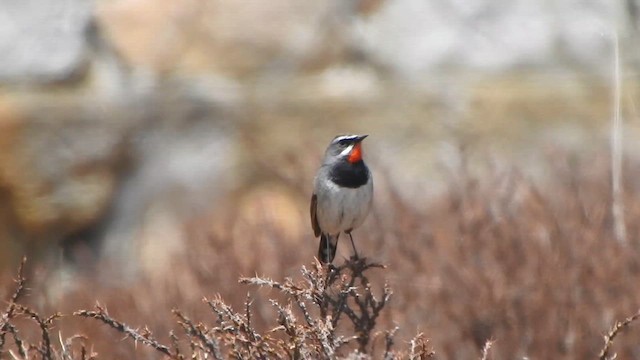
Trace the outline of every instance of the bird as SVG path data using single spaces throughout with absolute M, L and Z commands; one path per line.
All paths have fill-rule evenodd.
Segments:
M 331 264 L 335 256 L 339 237 L 342 232 L 349 235 L 353 249 L 355 258 L 359 258 L 352 236 L 352 231 L 362 225 L 368 214 L 372 205 L 373 195 L 373 178 L 363 159 L 362 141 L 369 135 L 338 135 L 331 142 L 326 150 L 323 161 L 314 179 L 314 190 L 311 198 L 310 209 L 311 224 L 316 238 L 320 237 L 318 260 L 324 264 Z

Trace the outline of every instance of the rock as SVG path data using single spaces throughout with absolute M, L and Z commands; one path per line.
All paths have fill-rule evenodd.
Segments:
M 250 5 L 232 0 L 225 0 L 212 2 L 197 0 L 140 0 L 136 1 L 112 1 L 100 3 L 96 17 L 117 50 L 132 66 L 144 68 L 160 73 L 182 72 L 187 73 L 207 72 L 248 78 L 270 70 L 289 70 L 304 66 L 316 66 L 331 60 L 333 54 L 340 54 L 343 48 L 342 35 L 339 25 L 352 11 L 340 1 L 308 2 L 303 3 L 293 0 L 269 0 L 253 1 Z
M 377 11 L 354 22 L 352 28 L 354 46 L 360 47 L 366 56 L 407 77 L 412 77 L 418 74 L 437 74 L 443 69 L 454 69 L 492 71 L 505 71 L 527 67 L 549 68 L 560 65 L 581 66 L 593 70 L 609 69 L 612 49 L 613 30 L 618 30 L 623 37 L 630 29 L 621 25 L 623 16 L 618 2 L 604 1 L 581 1 L 549 3 L 532 0 L 514 2 L 504 1 L 477 1 L 472 4 L 464 1 L 447 1 L 395 0 L 385 2 Z M 632 38 L 629 44 L 632 49 L 634 43 Z
M 173 226 L 174 232 L 166 232 L 165 237 L 182 236 L 180 224 L 198 211 L 212 207 L 215 202 L 215 194 L 222 192 L 233 173 L 235 113 L 228 111 L 239 100 L 227 83 L 220 85 L 226 88 L 220 101 L 216 100 L 220 90 L 214 81 L 200 81 L 197 86 L 186 88 L 182 82 L 175 82 L 145 97 L 122 104 L 115 104 L 88 97 L 22 96 L 19 101 L 6 98 L 0 100 L 0 198 L 3 204 L 0 214 L 0 248 L 13 250 L 3 252 L 2 264 L 17 262 L 21 253 L 27 252 L 35 260 L 60 256 L 58 247 L 83 243 L 94 248 L 94 258 L 86 261 L 95 262 L 95 254 L 102 254 L 126 274 L 150 267 L 149 260 L 169 251 L 182 242 L 161 241 L 153 237 L 154 228 L 167 228 Z
M 219 101 L 211 83 L 201 85 L 202 89 L 186 89 L 178 82 L 161 89 L 142 103 L 141 110 L 142 125 L 136 132 L 130 150 L 134 165 L 121 184 L 114 198 L 114 209 L 107 219 L 102 248 L 105 261 L 111 263 L 126 276 L 157 271 L 157 266 L 164 267 L 163 263 L 153 260 L 187 251 L 183 225 L 186 221 L 215 206 L 217 198 L 226 191 L 234 175 L 236 130 L 238 116 L 234 111 L 236 98 L 227 94 Z M 161 237 L 156 236 L 159 229 L 164 229 Z
M 11 83 L 34 83 L 39 84 L 68 79 L 83 68 L 88 55 L 86 40 L 84 34 L 85 28 L 92 17 L 94 2 L 90 0 L 71 0 L 60 2 L 53 2 L 45 0 L 27 0 L 23 1 L 0 1 L 0 62 L 0 82 Z
M 59 100 L 49 102 L 39 98 L 34 104 L 23 100 L 19 104 L 8 101 L 0 107 L 0 191 L 5 213 L 0 218 L 1 243 L 13 243 L 13 248 L 43 249 L 38 253 L 93 224 L 110 206 L 119 175 L 127 156 L 125 140 L 129 126 L 126 122 L 108 121 L 97 109 L 107 110 L 95 104 L 77 103 L 69 104 Z

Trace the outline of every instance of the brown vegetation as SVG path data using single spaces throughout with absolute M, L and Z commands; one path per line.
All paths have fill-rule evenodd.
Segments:
M 545 184 L 535 184 L 515 169 L 491 168 L 490 176 L 476 177 L 463 167 L 450 175 L 449 190 L 426 206 L 409 202 L 379 180 L 377 204 L 366 226 L 355 234 L 358 247 L 368 260 L 341 260 L 338 253 L 336 269 L 328 270 L 311 261 L 317 243 L 310 238 L 299 239 L 270 223 L 268 217 L 237 225 L 236 212 L 231 206 L 218 222 L 229 225 L 211 230 L 209 222 L 186 224 L 192 235 L 189 251 L 175 255 L 160 276 L 139 278 L 123 285 L 103 284 L 94 279 L 77 280 L 77 286 L 57 301 L 48 300 L 36 282 L 28 292 L 20 277 L 17 291 L 8 281 L 0 293 L 9 302 L 0 319 L 0 358 L 133 358 L 137 357 L 212 358 L 372 358 L 508 359 L 520 358 L 555 359 L 638 358 L 640 351 L 634 326 L 640 304 L 640 227 L 635 219 L 640 218 L 640 167 L 634 163 L 625 164 L 625 214 L 628 244 L 617 243 L 612 228 L 610 179 L 606 159 L 554 154 Z M 308 178 L 291 180 L 302 197 Z M 241 277 L 258 271 L 266 276 Z M 349 247 L 340 245 L 342 255 Z

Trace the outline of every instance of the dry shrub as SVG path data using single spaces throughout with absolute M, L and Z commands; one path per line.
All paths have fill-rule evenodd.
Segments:
M 441 359 L 508 359 L 528 357 L 541 359 L 634 358 L 640 357 L 640 344 L 633 338 L 635 314 L 640 306 L 640 239 L 640 184 L 635 181 L 640 175 L 638 163 L 625 163 L 625 202 L 628 244 L 615 241 L 612 227 L 610 178 L 606 158 L 553 154 L 545 182 L 535 183 L 515 169 L 490 168 L 489 176 L 475 176 L 465 167 L 450 173 L 448 191 L 425 204 L 404 200 L 394 189 L 377 182 L 377 203 L 369 222 L 354 235 L 361 254 L 376 261 L 347 261 L 329 273 L 313 264 L 300 275 L 300 265 L 311 259 L 318 247 L 311 234 L 302 239 L 269 222 L 268 217 L 244 221 L 232 231 L 239 210 L 230 205 L 218 220 L 226 226 L 211 226 L 209 218 L 184 225 L 190 236 L 188 251 L 174 255 L 161 276 L 145 276 L 120 284 L 103 284 L 90 277 L 76 280 L 76 288 L 57 302 L 48 301 L 36 282 L 30 297 L 10 302 L 0 319 L 2 342 L 0 358 L 23 347 L 25 355 L 42 357 L 48 346 L 42 335 L 48 331 L 52 357 L 60 356 L 63 348 L 75 358 L 97 355 L 106 358 L 217 356 L 247 358 L 306 358 L 410 357 L 411 352 L 432 356 L 431 347 Z M 281 173 L 282 180 L 300 200 L 300 211 L 304 214 L 310 176 L 306 171 L 297 179 Z M 271 244 L 247 264 L 245 253 L 255 239 Z M 358 269 L 376 262 L 385 263 L 385 269 Z M 259 269 L 267 276 L 241 277 Z M 350 248 L 341 243 L 339 252 Z M 105 305 L 94 309 L 96 300 Z
M 638 167 L 627 164 L 626 203 L 629 244 L 618 244 L 613 236 L 611 212 L 611 191 L 607 162 L 601 158 L 586 160 L 554 153 L 547 183 L 538 187 L 515 169 L 493 169 L 490 176 L 479 179 L 472 176 L 464 168 L 451 177 L 451 185 L 447 193 L 429 206 L 426 212 L 419 212 L 397 196 L 393 200 L 393 218 L 386 213 L 378 214 L 377 246 L 383 246 L 393 280 L 389 282 L 396 294 L 392 318 L 410 331 L 418 328 L 426 332 L 440 357 L 457 359 L 474 358 L 488 340 L 494 340 L 491 353 L 493 359 L 531 358 L 550 359 L 595 358 L 602 345 L 601 338 L 611 323 L 637 311 L 640 306 L 640 294 L 636 284 L 640 283 L 639 229 L 635 220 L 640 216 L 638 187 L 632 180 L 637 177 Z M 637 358 L 640 350 L 638 341 L 619 346 L 622 358 Z
M 72 314 L 77 317 L 95 319 L 134 343 L 144 345 L 170 359 L 227 359 L 331 359 L 342 358 L 369 359 L 375 356 L 387 359 L 426 359 L 434 356 L 423 334 L 416 335 L 406 351 L 394 350 L 394 330 L 382 332 L 375 331 L 377 318 L 390 299 L 391 291 L 386 285 L 380 294 L 375 295 L 367 275 L 368 270 L 383 267 L 363 259 L 352 258 L 340 266 L 324 266 L 316 261 L 312 270 L 302 267 L 302 279 L 295 281 L 291 278 L 281 282 L 259 277 L 241 278 L 240 283 L 276 289 L 283 300 L 270 299 L 270 305 L 275 310 L 271 328 L 261 333 L 252 322 L 252 300 L 248 295 L 242 311 L 236 311 L 218 296 L 213 299 L 203 298 L 210 311 L 209 317 L 194 320 L 177 308 L 172 311 L 182 331 L 170 330 L 166 345 L 157 339 L 148 327 L 139 329 L 111 316 L 105 307 L 97 304 L 94 310 L 78 310 Z M 22 266 L 18 275 L 17 285 L 2 316 L 0 324 L 0 354 L 7 354 L 16 359 L 80 359 L 95 358 L 97 354 L 88 351 L 83 340 L 74 349 L 74 339 L 88 340 L 88 336 L 74 335 L 63 341 L 61 335 L 57 344 L 52 343 L 53 330 L 52 323 L 63 315 L 57 313 L 45 318 L 19 302 L 25 288 Z M 21 334 L 23 325 L 17 323 L 20 317 L 31 318 L 38 326 L 42 335 L 39 340 L 28 339 Z M 384 346 L 375 347 L 375 338 L 384 338 Z M 13 343 L 7 345 L 6 337 L 12 337 Z M 352 329 L 345 329 L 345 323 L 351 324 Z M 93 337 L 92 342 L 101 340 Z

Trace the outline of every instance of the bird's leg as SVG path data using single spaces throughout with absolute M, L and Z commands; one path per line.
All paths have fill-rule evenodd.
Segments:
M 331 253 L 331 241 L 329 238 L 327 242 L 326 240 L 326 254 L 332 254 Z M 330 264 L 333 262 L 330 260 L 327 262 Z M 327 255 L 329 256 L 331 255 Z
M 348 236 L 349 235 L 354 252 L 354 255 L 355 259 L 359 259 L 359 256 L 354 243 L 352 236 L 351 231 L 347 232 Z

